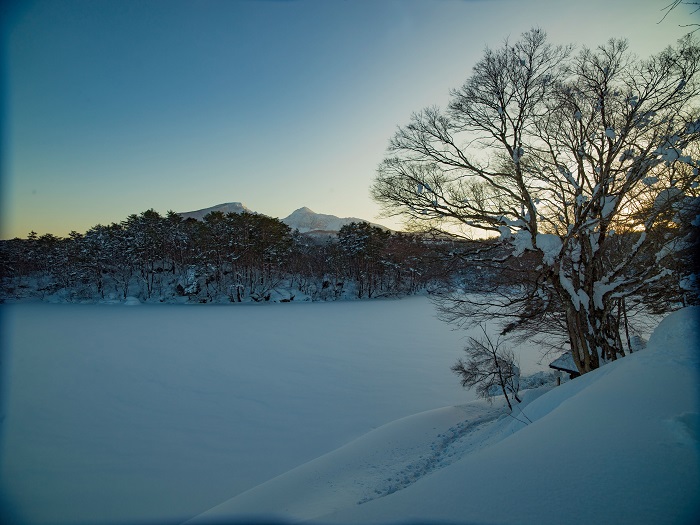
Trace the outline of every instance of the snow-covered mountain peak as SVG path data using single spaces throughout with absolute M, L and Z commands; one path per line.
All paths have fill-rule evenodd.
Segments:
M 368 222 L 363 219 L 352 217 L 341 218 L 334 215 L 317 213 L 307 207 L 301 207 L 293 212 L 281 221 L 293 229 L 297 229 L 302 233 L 314 232 L 323 234 L 337 232 L 344 226 L 354 222 Z M 228 202 L 204 209 L 179 213 L 184 219 L 193 218 L 197 220 L 201 220 L 209 213 L 218 211 L 225 214 L 232 213 L 258 213 L 250 209 L 240 202 Z M 376 227 L 385 228 L 377 224 L 369 223 Z
M 212 212 L 221 212 L 225 214 L 232 213 L 244 213 L 242 212 L 254 213 L 241 202 L 230 202 L 221 204 L 211 207 L 199 210 L 186 212 L 181 212 L 178 214 L 185 219 L 189 218 L 193 218 L 197 220 L 202 220 L 207 215 Z
M 293 229 L 297 229 L 302 233 L 306 233 L 314 231 L 338 231 L 345 225 L 355 222 L 367 222 L 365 220 L 353 217 L 340 218 L 334 215 L 316 213 L 308 207 L 303 207 L 296 210 L 282 221 Z M 383 227 L 379 225 L 373 224 L 375 226 Z

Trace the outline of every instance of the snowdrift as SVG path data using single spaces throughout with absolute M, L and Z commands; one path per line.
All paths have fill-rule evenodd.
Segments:
M 224 502 L 188 523 L 205 523 L 224 518 L 244 521 L 263 518 L 284 521 L 317 521 L 321 523 L 383 523 L 412 522 L 541 524 L 546 523 L 695 523 L 700 516 L 699 445 L 698 345 L 700 308 L 688 308 L 670 315 L 657 327 L 646 349 L 538 396 L 534 391 L 527 396 L 515 421 L 501 409 L 478 403 L 426 412 L 390 423 L 343 447 Z

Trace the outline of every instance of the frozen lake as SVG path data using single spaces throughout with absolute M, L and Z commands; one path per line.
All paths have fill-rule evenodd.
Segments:
M 426 410 L 463 403 L 473 399 L 450 370 L 464 344 L 465 332 L 455 332 L 435 318 L 433 306 L 425 297 L 398 300 L 223 306 L 2 304 L 4 410 L 1 478 L 4 496 L 22 518 L 35 523 L 188 518 L 228 498 L 329 451 L 389 421 Z

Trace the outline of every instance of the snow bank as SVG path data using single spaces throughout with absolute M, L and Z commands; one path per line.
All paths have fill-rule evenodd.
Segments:
M 448 464 L 453 456 L 450 448 L 457 439 L 472 431 L 485 427 L 504 414 L 503 410 L 495 410 L 482 401 L 466 406 L 442 408 L 407 417 L 380 427 L 343 447 L 295 469 L 225 502 L 187 523 L 191 524 L 215 522 L 219 519 L 233 516 L 243 521 L 263 518 L 282 522 L 306 520 L 325 516 L 333 511 L 373 500 L 401 490 L 427 474 Z
M 309 519 L 323 523 L 463 522 L 474 523 L 693 523 L 700 514 L 698 421 L 699 417 L 698 374 L 699 308 L 678 311 L 659 324 L 646 349 L 538 396 L 538 391 L 526 392 L 523 413 L 515 413 L 520 422 L 505 416 L 501 408 L 488 409 L 479 403 L 424 413 L 389 424 L 335 451 L 221 504 L 192 522 L 197 523 L 223 517 L 249 519 L 263 516 L 295 521 Z

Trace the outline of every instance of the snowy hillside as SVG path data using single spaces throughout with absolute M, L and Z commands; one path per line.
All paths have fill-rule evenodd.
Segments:
M 225 214 L 232 213 L 238 213 L 247 212 L 252 213 L 252 211 L 240 202 L 231 202 L 229 203 L 225 203 L 199 210 L 187 212 L 179 212 L 178 214 L 185 219 L 189 218 L 193 218 L 197 220 L 201 220 L 210 213 L 215 212 L 221 212 Z
M 530 391 L 512 419 L 502 407 L 490 408 L 482 402 L 430 411 L 392 422 L 333 452 L 308 463 L 219 505 L 190 523 L 204 523 L 223 517 L 266 517 L 283 520 L 310 520 L 322 523 L 384 523 L 411 522 L 544 524 L 571 523 L 697 523 L 700 511 L 698 364 L 697 344 L 700 339 L 697 308 L 680 311 L 663 321 L 651 338 L 647 349 L 549 391 Z
M 297 229 L 302 233 L 306 233 L 314 231 L 335 232 L 339 231 L 344 226 L 352 223 L 369 222 L 362 219 L 352 217 L 346 218 L 340 218 L 334 215 L 322 214 L 317 213 L 306 207 L 301 207 L 282 220 L 282 221 L 293 229 Z M 385 229 L 383 226 L 376 224 L 372 225 Z

